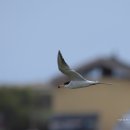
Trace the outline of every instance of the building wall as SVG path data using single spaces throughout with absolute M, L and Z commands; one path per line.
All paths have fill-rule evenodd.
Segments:
M 98 112 L 100 115 L 101 130 L 112 130 L 113 126 L 122 115 L 127 112 L 130 111 L 130 81 L 128 80 L 121 80 L 109 79 L 105 79 L 101 81 L 108 82 L 110 82 L 114 85 L 99 85 L 86 88 L 78 89 L 63 89 L 65 88 L 55 89 L 54 92 L 54 98 L 53 107 L 54 113 L 79 113 Z

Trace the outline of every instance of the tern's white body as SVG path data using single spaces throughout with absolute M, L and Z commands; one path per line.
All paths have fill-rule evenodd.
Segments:
M 79 88 L 88 87 L 95 84 L 96 80 L 95 82 L 86 80 L 84 81 L 70 81 L 70 83 L 66 85 L 63 86 L 66 88 L 74 89 Z
M 87 80 L 81 75 L 77 72 L 69 67 L 67 63 L 65 61 L 60 51 L 58 53 L 58 59 L 57 57 L 58 63 L 58 67 L 61 72 L 68 76 L 71 80 L 72 81 L 64 83 L 64 85 L 59 85 L 59 87 L 64 86 L 65 88 L 69 88 L 73 89 L 87 87 L 92 85 L 101 84 L 106 84 L 111 85 L 107 83 L 102 83 L 98 81 L 93 81 Z

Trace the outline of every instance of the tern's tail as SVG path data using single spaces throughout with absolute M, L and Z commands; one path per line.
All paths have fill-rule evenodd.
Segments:
M 112 83 L 108 83 L 100 82 L 97 84 L 101 84 L 112 85 Z

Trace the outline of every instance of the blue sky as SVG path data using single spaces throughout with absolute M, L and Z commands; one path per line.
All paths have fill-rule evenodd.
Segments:
M 101 0 L 38 0 L 1 0 L 0 3 L 0 58 L 1 62 L 0 67 L 0 83 L 21 83 L 40 82 L 44 82 L 52 78 L 56 74 L 60 74 L 57 68 L 57 64 L 56 60 L 57 56 L 57 52 L 60 48 L 67 62 L 73 67 L 77 66 L 81 64 L 85 61 L 90 61 L 95 58 L 100 57 L 111 56 L 111 54 L 115 54 L 122 60 L 128 64 L 130 64 L 130 0 L 107 0 L 109 1 Z

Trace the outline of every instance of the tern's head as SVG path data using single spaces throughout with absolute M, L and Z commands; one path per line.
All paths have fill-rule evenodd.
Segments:
M 67 85 L 71 82 L 69 81 L 68 81 L 63 84 L 66 85 Z
M 70 82 L 70 81 L 63 83 L 63 85 L 59 85 L 58 88 L 66 87 Z

